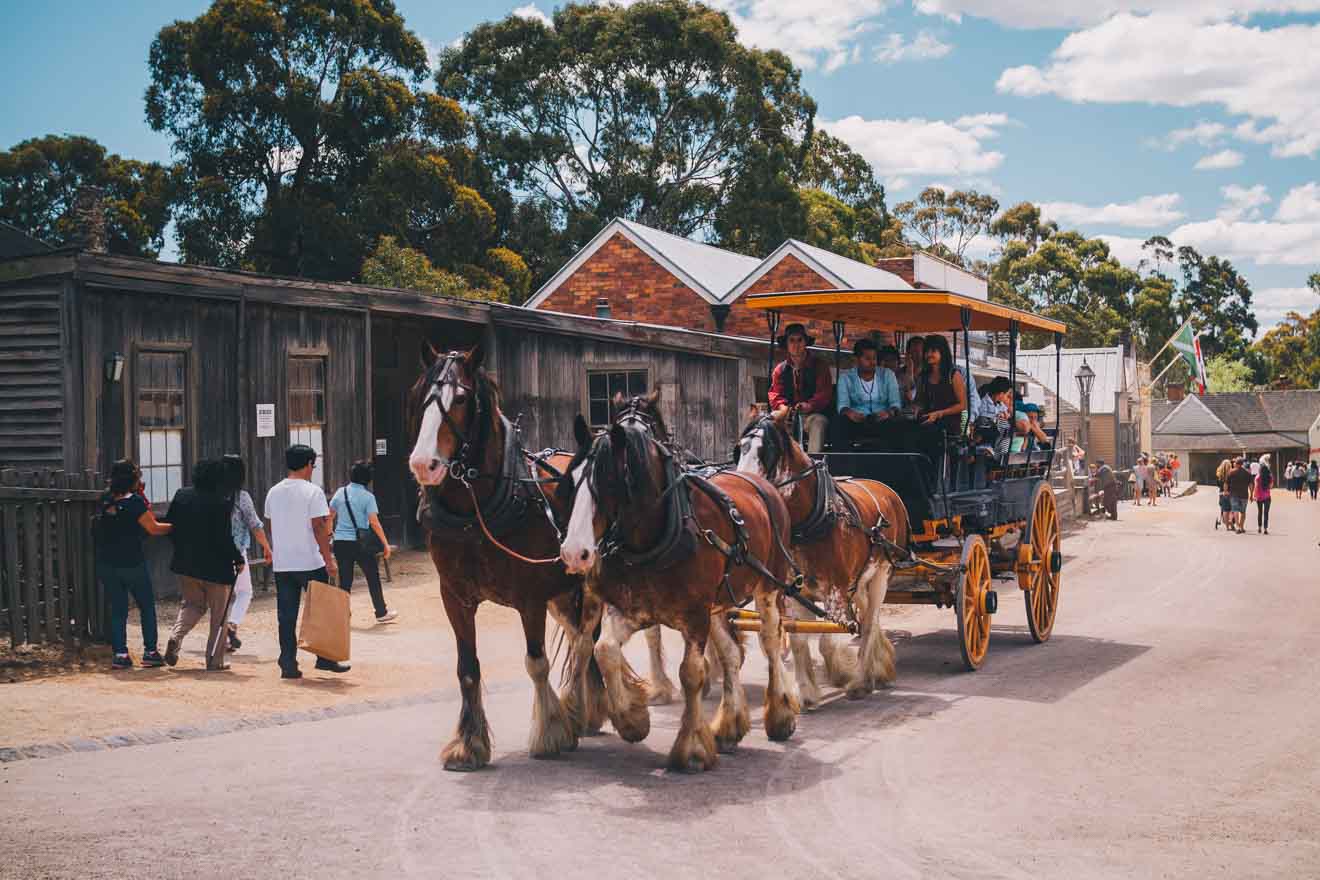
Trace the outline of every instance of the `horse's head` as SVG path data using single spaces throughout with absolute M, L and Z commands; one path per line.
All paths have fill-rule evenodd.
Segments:
M 578 450 L 569 467 L 570 480 L 561 482 L 559 491 L 570 495 L 571 510 L 568 526 L 561 549 L 561 557 L 570 574 L 583 574 L 594 568 L 598 560 L 597 547 L 606 530 L 618 520 L 622 509 L 647 507 L 656 500 L 664 488 L 664 452 L 661 442 L 669 438 L 656 404 L 659 392 L 626 400 L 619 394 L 613 402 L 617 414 L 610 429 L 594 436 L 580 413 L 574 423 Z
M 794 450 L 795 445 L 788 428 L 790 412 L 785 406 L 771 414 L 762 414 L 755 406 L 749 412 L 749 419 L 742 432 L 735 451 L 738 472 L 758 475 L 772 481 L 780 479 L 803 455 L 800 449 Z
M 423 353 L 424 372 L 412 389 L 411 403 L 419 424 L 417 438 L 408 464 L 420 486 L 439 486 L 450 473 L 452 468 L 480 467 L 479 455 L 489 434 L 489 420 L 497 417 L 497 407 L 492 384 L 481 368 L 484 352 L 480 343 L 468 352 L 453 351 L 442 355 L 427 345 Z

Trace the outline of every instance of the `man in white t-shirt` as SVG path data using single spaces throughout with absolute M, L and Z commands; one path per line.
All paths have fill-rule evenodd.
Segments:
M 329 508 L 323 491 L 309 480 L 318 454 L 309 445 L 295 444 L 286 451 L 287 477 L 268 491 L 263 511 L 271 523 L 272 568 L 276 583 L 281 677 L 295 679 L 303 675 L 298 668 L 296 627 L 302 594 L 311 580 L 329 583 L 330 577 L 337 574 L 337 566 L 331 550 Z M 335 672 L 347 672 L 350 666 L 318 657 L 315 668 Z

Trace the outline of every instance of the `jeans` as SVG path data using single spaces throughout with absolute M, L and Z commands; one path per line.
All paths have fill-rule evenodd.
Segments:
M 368 585 L 375 613 L 378 618 L 384 616 L 388 610 L 384 599 L 377 559 L 374 554 L 362 552 L 358 541 L 334 540 L 333 551 L 339 570 L 339 586 L 343 589 L 351 592 L 354 576 L 354 564 L 360 565 Z
M 327 568 L 323 567 L 316 570 L 293 572 L 274 572 L 277 595 L 277 614 L 280 650 L 279 664 L 282 670 L 291 671 L 298 669 L 297 654 L 298 647 L 297 626 L 302 594 L 311 580 L 329 583 Z
M 1269 527 L 1269 515 L 1271 503 L 1271 499 L 1257 500 L 1258 524 L 1258 530 L 1264 528 L 1266 531 Z
M 158 650 L 158 632 L 155 599 L 146 563 L 130 568 L 119 568 L 103 564 L 98 567 L 98 575 L 110 601 L 111 639 L 114 654 L 127 654 L 127 632 L 128 604 L 130 593 L 139 608 L 143 639 L 144 651 L 151 652 Z

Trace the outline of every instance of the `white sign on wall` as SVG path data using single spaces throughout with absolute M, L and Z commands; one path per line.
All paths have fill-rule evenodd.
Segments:
M 275 404 L 256 404 L 256 437 L 262 438 L 275 436 Z
M 375 441 L 375 454 L 378 456 L 383 456 L 388 454 L 388 447 L 387 438 L 377 438 Z

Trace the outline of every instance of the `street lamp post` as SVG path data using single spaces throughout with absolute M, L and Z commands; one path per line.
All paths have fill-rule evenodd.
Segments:
M 1083 509 L 1088 516 L 1090 511 L 1089 488 L 1089 407 L 1091 391 L 1096 374 L 1084 358 L 1075 375 L 1080 395 L 1080 445 L 1083 451 L 1082 467 L 1083 475 Z

